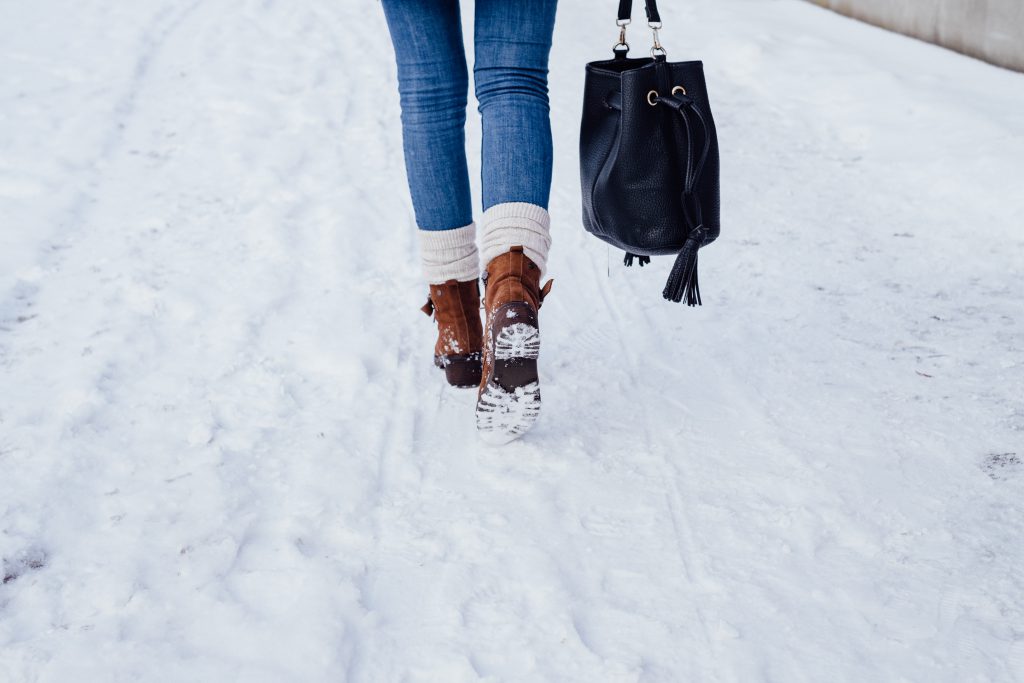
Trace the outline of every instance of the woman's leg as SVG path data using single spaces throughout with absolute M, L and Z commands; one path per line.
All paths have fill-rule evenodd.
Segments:
M 429 286 L 429 299 L 423 311 L 433 315 L 439 327 L 434 352 L 435 363 L 445 371 L 448 382 L 458 386 L 474 386 L 480 383 L 482 335 L 479 313 L 479 266 L 465 149 L 464 129 L 468 91 L 468 79 L 458 0 L 382 0 L 397 60 L 404 152 L 409 186 L 419 231 L 423 274 Z
M 550 240 L 547 207 L 550 191 L 552 164 L 552 147 L 547 90 L 547 72 L 555 12 L 555 0 L 476 0 L 474 84 L 483 123 L 482 168 L 483 212 L 481 250 L 486 269 L 484 359 L 476 410 L 477 426 L 483 440 L 501 444 L 522 435 L 536 422 L 540 408 L 538 367 L 539 345 L 538 310 L 548 289 L 539 285 L 546 265 Z
M 465 126 L 468 80 L 458 0 L 383 0 L 383 6 L 396 55 L 406 171 L 417 224 L 420 230 L 424 273 L 429 283 L 436 284 L 452 279 L 463 281 L 475 280 L 479 272 L 465 146 Z
M 525 253 L 544 271 L 550 239 L 547 209 L 550 192 L 552 167 L 552 146 L 547 85 L 548 61 L 555 18 L 556 0 L 477 0 L 475 19 L 475 90 L 482 119 L 482 188 L 484 215 L 482 222 L 482 247 L 484 263 L 515 245 L 523 245 Z

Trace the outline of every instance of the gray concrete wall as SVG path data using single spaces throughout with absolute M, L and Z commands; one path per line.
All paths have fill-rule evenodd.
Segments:
M 859 19 L 956 50 L 1017 71 L 1024 71 L 1024 0 L 810 0 L 815 3 Z

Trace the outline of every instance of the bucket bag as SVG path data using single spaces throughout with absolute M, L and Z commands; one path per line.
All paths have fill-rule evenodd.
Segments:
M 631 58 L 625 32 L 631 18 L 632 0 L 620 0 L 618 12 L 619 41 L 613 46 L 613 58 L 587 63 L 580 140 L 580 162 L 584 229 L 625 252 L 624 265 L 649 263 L 652 255 L 677 255 L 663 292 L 664 298 L 678 303 L 684 299 L 689 306 L 701 304 L 697 272 L 697 251 L 718 238 L 720 206 L 718 141 L 707 93 L 702 61 L 670 62 L 657 34 L 662 25 L 655 0 L 645 0 L 648 25 L 653 32 L 651 57 Z

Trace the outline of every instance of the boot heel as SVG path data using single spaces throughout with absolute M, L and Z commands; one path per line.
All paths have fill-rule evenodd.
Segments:
M 496 361 L 503 361 L 519 359 L 537 360 L 539 354 L 540 341 L 538 328 L 525 322 L 512 324 L 501 329 L 495 340 L 494 357 Z
M 475 388 L 480 385 L 482 373 L 482 365 L 479 353 L 474 356 L 458 358 L 450 357 L 445 360 L 443 365 L 447 382 L 452 386 L 466 388 Z
M 481 438 L 487 443 L 502 444 L 515 439 L 530 429 L 539 415 L 541 403 L 537 364 L 540 342 L 536 311 L 526 302 L 513 302 L 498 307 L 494 312 L 485 331 L 485 337 L 492 350 L 487 376 L 483 379 L 476 410 L 477 425 Z

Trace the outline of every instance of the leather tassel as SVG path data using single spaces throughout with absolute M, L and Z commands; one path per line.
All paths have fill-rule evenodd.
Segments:
M 626 252 L 623 262 L 626 267 L 632 267 L 635 258 L 640 267 L 649 264 L 651 260 L 649 256 L 636 255 L 629 252 Z
M 699 288 L 697 269 L 697 262 L 698 250 L 702 246 L 704 233 L 701 227 L 691 232 L 679 253 L 668 278 L 663 294 L 665 299 L 675 302 L 685 301 L 688 306 L 702 305 Z

